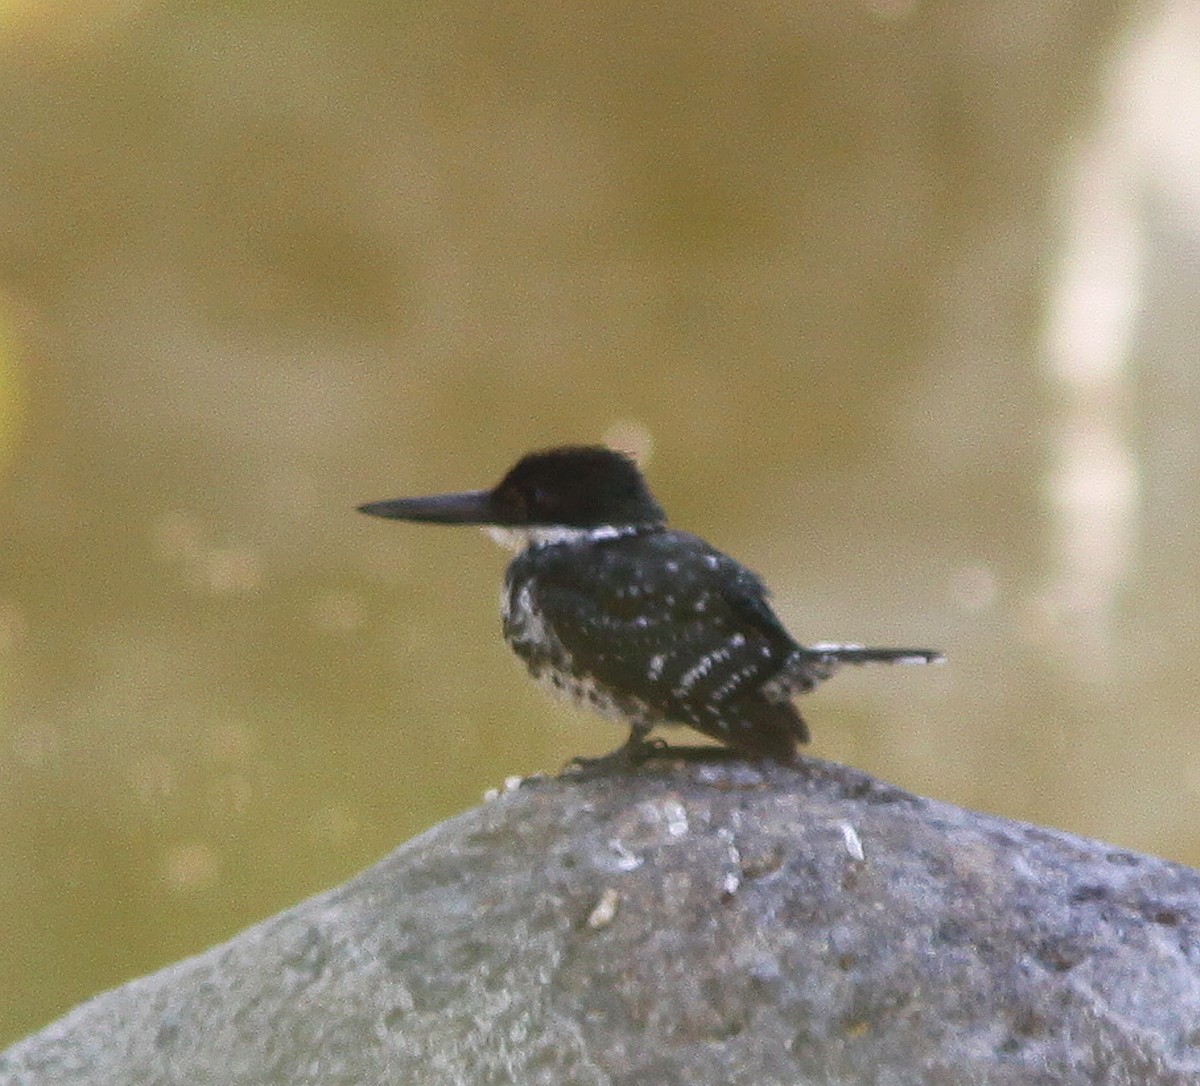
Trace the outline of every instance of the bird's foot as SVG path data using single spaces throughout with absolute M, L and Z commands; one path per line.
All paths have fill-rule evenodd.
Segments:
M 797 769 L 805 769 L 806 761 L 796 752 L 788 756 L 756 754 L 725 746 L 703 745 L 672 745 L 660 739 L 636 738 L 608 754 L 598 757 L 575 757 L 566 764 L 560 774 L 573 780 L 587 780 L 631 771 L 648 762 L 674 761 L 699 765 L 744 762 L 752 764 L 788 766 Z
M 577 780 L 584 780 L 633 770 L 648 760 L 670 750 L 667 744 L 661 739 L 649 739 L 635 732 L 622 746 L 605 755 L 597 757 L 576 756 L 566 763 L 562 774 Z

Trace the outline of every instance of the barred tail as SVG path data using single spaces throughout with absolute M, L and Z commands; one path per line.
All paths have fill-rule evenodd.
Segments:
M 843 664 L 857 665 L 878 663 L 897 664 L 941 664 L 945 659 L 941 651 L 915 648 L 881 648 L 850 644 L 819 643 L 800 647 L 788 662 L 777 682 L 786 689 L 797 692 L 809 690 L 832 675 Z
M 852 644 L 830 644 L 820 643 L 805 647 L 803 651 L 813 660 L 827 661 L 835 665 L 843 663 L 852 664 L 881 663 L 912 664 L 935 664 L 944 662 L 944 655 L 936 650 L 909 648 L 875 648 Z

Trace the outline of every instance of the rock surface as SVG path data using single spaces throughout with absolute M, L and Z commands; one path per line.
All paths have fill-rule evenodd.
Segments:
M 1046 1086 L 1200 1083 L 1200 873 L 1092 841 L 923 800 L 849 769 L 812 760 L 794 768 L 664 760 L 619 777 L 533 781 L 416 838 L 352 881 L 253 927 L 222 946 L 101 995 L 0 1055 L 0 1086 L 203 1084 L 588 1084 L 822 1084 Z

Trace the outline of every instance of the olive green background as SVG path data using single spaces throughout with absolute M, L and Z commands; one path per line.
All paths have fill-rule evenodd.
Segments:
M 948 667 L 848 673 L 806 700 L 816 752 L 924 793 L 1200 864 L 1200 761 L 1195 754 L 1196 388 L 1184 330 L 1195 327 L 1196 221 L 1147 196 L 1139 316 L 1120 368 L 1089 384 L 1057 369 L 1047 331 L 1072 239 L 1073 171 L 1114 114 L 1122 70 L 1157 10 L 1090 3 L 601 3 L 16 5 L 0 21 L 0 497 L 6 529 L 0 576 L 0 1040 L 34 1028 L 89 994 L 196 950 L 352 874 L 421 829 L 477 802 L 488 787 L 616 745 L 620 730 L 544 699 L 501 645 L 495 604 L 505 557 L 477 533 L 373 522 L 352 511 L 363 500 L 491 484 L 527 448 L 600 439 L 637 451 L 674 523 L 698 532 L 766 576 L 783 618 L 800 639 L 929 644 L 948 652 Z M 1060 460 L 1112 465 L 1104 441 L 1117 442 L 1117 467 L 1064 490 Z M 1104 328 L 1105 295 L 1083 308 Z

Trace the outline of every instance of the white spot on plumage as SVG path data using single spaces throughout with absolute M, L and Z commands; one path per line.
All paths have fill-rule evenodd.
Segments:
M 744 635 L 734 634 L 728 641 L 726 647 L 718 649 L 701 657 L 699 661 L 681 676 L 673 692 L 676 697 L 683 697 L 718 664 L 723 662 L 731 657 L 735 649 L 742 647 L 745 643 Z
M 673 692 L 676 697 L 683 697 L 711 668 L 715 662 L 714 658 L 719 654 L 710 654 L 702 657 L 698 663 L 684 673 L 681 677 Z
M 512 601 L 511 593 L 505 592 L 502 598 L 502 617 L 510 642 L 519 644 L 548 645 L 553 639 L 541 611 L 534 602 L 531 583 L 525 582 L 517 593 L 516 600 Z
M 650 659 L 647 674 L 647 678 L 651 681 L 657 681 L 661 676 L 666 660 L 665 655 L 659 654 L 654 654 Z
M 740 669 L 724 682 L 712 691 L 709 697 L 714 704 L 722 701 L 739 688 L 749 679 L 755 677 L 759 672 L 759 665 L 755 664 L 748 667 Z
M 537 604 L 531 581 L 520 585 L 515 594 L 509 591 L 504 594 L 501 607 L 506 637 L 511 647 L 524 659 L 532 677 L 551 693 L 612 719 L 626 722 L 650 717 L 648 706 L 637 697 L 620 695 L 599 682 L 591 675 L 577 673 L 572 655 L 564 648 Z
M 563 653 L 556 663 L 539 667 L 529 666 L 530 674 L 537 683 L 556 697 L 567 700 L 578 707 L 592 711 L 608 719 L 626 723 L 653 719 L 646 703 L 634 697 L 617 695 L 590 675 L 580 675 L 570 672 L 573 665 L 570 655 Z

